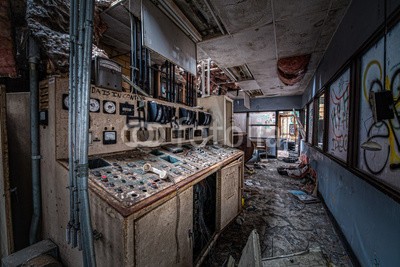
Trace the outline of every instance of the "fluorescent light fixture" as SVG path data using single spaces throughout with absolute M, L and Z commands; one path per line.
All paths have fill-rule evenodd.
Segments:
M 195 27 L 194 27 L 182 12 L 176 5 L 172 0 L 162 0 L 158 1 L 158 6 L 173 22 L 183 30 L 186 34 L 192 38 L 194 42 L 200 42 L 202 39 L 202 37 Z

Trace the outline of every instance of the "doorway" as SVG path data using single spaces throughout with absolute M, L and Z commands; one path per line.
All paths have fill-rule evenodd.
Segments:
M 293 111 L 278 111 L 278 129 L 277 144 L 278 158 L 297 158 L 299 154 L 299 133 L 295 115 L 294 116 Z M 296 111 L 296 116 L 299 117 L 299 111 Z

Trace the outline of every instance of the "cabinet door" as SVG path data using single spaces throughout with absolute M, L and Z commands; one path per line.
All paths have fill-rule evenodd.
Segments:
M 217 217 L 218 215 L 218 227 L 220 231 L 237 216 L 240 211 L 240 195 L 241 167 L 242 163 L 239 161 L 235 161 L 235 162 L 225 167 L 220 170 L 217 184 L 218 204 Z
M 153 267 L 170 266 L 193 266 L 191 236 L 193 221 L 193 189 L 192 187 L 179 194 L 179 198 L 175 197 L 171 199 L 142 217 L 135 222 L 135 232 L 136 266 L 140 267 L 145 266 Z

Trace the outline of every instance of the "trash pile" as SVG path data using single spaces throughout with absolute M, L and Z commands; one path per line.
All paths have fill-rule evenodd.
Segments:
M 300 163 L 296 166 L 286 166 L 276 167 L 279 174 L 291 177 L 296 179 L 300 179 L 302 184 L 301 189 L 309 194 L 316 196 L 317 194 L 317 174 L 315 170 L 310 166 L 308 157 L 304 153 L 299 157 Z

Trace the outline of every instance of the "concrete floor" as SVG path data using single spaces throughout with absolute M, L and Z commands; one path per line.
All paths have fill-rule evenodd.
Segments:
M 304 204 L 293 197 L 287 190 L 300 190 L 301 181 L 278 174 L 276 168 L 283 165 L 291 165 L 278 160 L 268 160 L 261 169 L 255 169 L 256 173 L 251 175 L 245 174 L 245 203 L 244 210 L 239 217 L 224 230 L 203 266 L 222 266 L 230 255 L 235 259 L 237 264 L 250 232 L 254 229 L 259 233 L 262 259 L 296 253 L 308 250 L 309 252 L 299 256 L 281 258 L 263 262 L 263 266 L 353 266 L 334 228 L 322 203 Z

